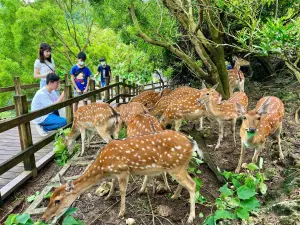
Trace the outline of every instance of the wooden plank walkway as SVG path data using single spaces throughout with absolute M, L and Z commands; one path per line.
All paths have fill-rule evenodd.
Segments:
M 2 133 L 0 133 L 0 163 L 4 162 L 12 157 L 21 151 L 19 136 L 18 127 L 13 128 Z M 24 163 L 19 164 L 0 176 L 0 190 L 11 181 L 19 175 L 24 171 L 23 164 Z M 53 142 L 46 146 L 42 149 L 35 153 L 35 158 L 36 162 L 37 162 L 50 152 L 53 150 Z M 35 143 L 39 141 L 45 137 L 40 136 L 37 131 L 35 125 L 36 124 L 31 123 L 31 131 L 32 133 L 33 143 Z

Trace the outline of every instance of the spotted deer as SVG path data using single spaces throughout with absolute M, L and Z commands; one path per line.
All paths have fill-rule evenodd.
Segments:
M 268 137 L 272 135 L 276 137 L 278 143 L 279 149 L 279 156 L 281 160 L 285 158 L 282 152 L 280 135 L 282 128 L 282 122 L 284 115 L 284 105 L 281 100 L 276 97 L 272 96 L 268 96 L 260 99 L 257 103 L 255 109 L 247 112 L 247 108 L 239 104 L 236 105 L 237 113 L 241 114 L 243 121 L 240 129 L 241 145 L 241 153 L 236 172 L 239 172 L 243 161 L 245 152 L 245 148 L 255 149 L 255 152 L 251 162 L 256 163 L 259 155 L 263 149 L 266 141 Z
M 168 95 L 171 91 L 171 89 L 170 88 L 166 88 L 159 92 L 155 92 L 154 90 L 144 91 L 140 94 L 132 99 L 130 102 L 137 102 L 142 103 L 145 107 L 149 108 L 153 107 L 158 100 L 163 97 Z
M 224 129 L 225 121 L 231 121 L 231 130 L 233 134 L 234 145 L 235 144 L 236 145 L 235 131 L 236 121 L 237 119 L 240 115 L 236 112 L 235 108 L 235 104 L 238 103 L 242 105 L 243 107 L 247 108 L 248 106 L 248 99 L 247 95 L 243 92 L 235 92 L 232 97 L 225 101 L 223 101 L 219 104 L 216 104 L 213 99 L 213 91 L 210 91 L 200 97 L 199 102 L 202 104 L 204 104 L 207 112 L 212 118 L 216 119 L 219 124 L 219 135 L 218 139 L 217 144 L 214 149 L 218 149 L 223 138 Z
M 116 110 L 120 115 L 121 123 L 123 123 L 124 122 L 127 126 L 127 124 L 132 118 L 133 117 L 140 114 L 144 114 L 148 113 L 148 109 L 141 103 L 137 102 L 128 102 L 130 103 L 120 105 L 115 108 Z
M 104 147 L 95 160 L 83 175 L 74 181 L 65 182 L 62 178 L 61 181 L 62 185 L 54 190 L 53 194 L 50 199 L 48 207 L 42 217 L 42 221 L 48 221 L 54 217 L 60 217 L 76 199 L 76 198 L 102 180 L 111 177 L 118 177 L 121 199 L 119 217 L 123 217 L 125 213 L 125 199 L 127 186 L 130 175 L 147 175 L 166 172 L 168 173 L 189 191 L 190 199 L 190 210 L 188 220 L 189 224 L 195 219 L 195 191 L 196 185 L 194 181 L 188 173 L 187 168 L 192 156 L 194 150 L 200 155 L 203 154 L 196 143 L 184 135 L 174 131 L 168 130 L 141 136 L 132 137 L 121 140 L 114 140 Z M 171 198 L 178 198 L 179 195 L 177 191 Z
M 112 140 L 111 135 L 115 138 L 118 138 L 118 134 L 120 129 L 120 116 L 109 104 L 105 103 L 92 103 L 81 107 L 75 112 L 74 119 L 71 130 L 68 136 L 65 137 L 66 143 L 70 152 L 72 152 L 75 146 L 75 141 L 78 135 L 81 134 L 82 146 L 81 155 L 83 155 L 85 149 L 85 145 L 86 131 L 91 131 L 93 134 L 96 130 L 106 143 L 110 142 Z M 91 136 L 88 136 L 88 147 L 89 145 Z
M 233 69 L 228 70 L 229 86 L 230 95 L 231 97 L 235 88 L 238 88 L 240 92 L 244 92 L 244 86 L 245 78 L 243 73 L 240 69 L 241 66 L 246 66 L 250 65 L 250 62 L 244 59 L 234 56 L 233 58 L 235 62 L 234 67 Z
M 150 114 L 156 117 L 161 117 L 164 112 L 172 101 L 176 100 L 188 94 L 192 95 L 193 94 L 197 94 L 199 90 L 197 89 L 186 86 L 185 86 L 174 89 L 171 93 L 170 93 L 166 96 L 161 98 L 152 108 L 149 108 L 149 114 Z
M 128 123 L 127 126 L 127 137 L 138 136 L 156 132 L 161 131 L 163 131 L 163 127 L 160 124 L 156 118 L 148 114 L 140 115 L 142 114 L 134 116 Z M 139 192 L 141 193 L 145 193 L 147 185 L 148 180 L 148 176 L 146 174 L 141 188 Z M 171 190 L 167 180 L 166 173 L 163 173 L 163 177 L 165 186 L 170 192 Z M 155 180 L 154 178 L 153 187 L 153 193 L 155 193 L 156 189 Z
M 179 132 L 183 120 L 192 121 L 199 120 L 200 125 L 198 130 L 201 130 L 203 125 L 203 118 L 206 112 L 204 105 L 199 105 L 198 99 L 199 99 L 201 95 L 205 95 L 206 93 L 211 91 L 213 98 L 213 102 L 216 103 L 220 102 L 221 96 L 215 89 L 216 87 L 215 85 L 212 89 L 208 89 L 204 86 L 202 87 L 205 89 L 198 90 L 193 92 L 192 94 L 188 93 L 177 99 L 172 101 L 166 109 L 163 114 L 160 120 L 163 127 L 169 124 L 175 123 L 175 130 Z

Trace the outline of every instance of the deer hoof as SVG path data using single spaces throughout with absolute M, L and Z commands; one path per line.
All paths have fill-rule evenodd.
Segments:
M 118 215 L 119 219 L 120 218 L 124 217 L 125 212 L 121 212 L 121 210 Z
M 109 195 L 105 197 L 104 200 L 107 201 L 111 199 L 112 195 Z
M 175 200 L 179 198 L 180 198 L 181 195 L 174 195 L 170 198 L 174 200 Z
M 190 215 L 187 221 L 188 224 L 191 224 L 195 218 L 195 215 Z
M 138 191 L 139 194 L 146 194 L 146 190 L 141 189 L 141 190 Z

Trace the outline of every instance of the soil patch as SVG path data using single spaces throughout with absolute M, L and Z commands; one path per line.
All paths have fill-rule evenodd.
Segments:
M 67 170 L 63 176 L 65 177 L 69 177 L 79 175 L 81 175 L 84 171 L 87 166 L 88 165 L 78 165 L 74 164 L 76 165 L 71 165 Z

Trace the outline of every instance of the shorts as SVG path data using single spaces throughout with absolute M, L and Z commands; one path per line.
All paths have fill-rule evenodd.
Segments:
M 74 93 L 73 91 L 74 97 L 75 97 L 79 96 L 83 94 L 83 92 L 82 92 L 79 94 L 74 88 Z M 89 99 L 85 98 L 87 99 L 83 99 L 83 101 L 87 101 Z

